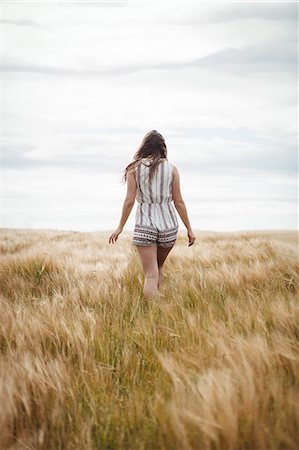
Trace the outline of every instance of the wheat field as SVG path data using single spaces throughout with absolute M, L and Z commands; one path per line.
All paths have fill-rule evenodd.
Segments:
M 164 278 L 160 295 L 150 302 L 142 296 L 143 274 L 138 254 L 131 242 L 132 232 L 124 231 L 113 246 L 107 242 L 111 231 L 87 232 L 3 228 L 0 232 L 0 285 L 1 307 L 0 362 L 0 449 L 28 449 L 152 449 L 156 450 L 247 449 L 297 449 L 299 440 L 299 383 L 298 236 L 296 231 L 251 231 L 224 233 L 195 230 L 196 243 L 188 248 L 185 232 L 180 230 L 177 242 L 164 264 Z

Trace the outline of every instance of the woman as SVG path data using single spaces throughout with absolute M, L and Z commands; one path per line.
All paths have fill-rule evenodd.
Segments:
M 139 148 L 134 156 L 134 161 L 127 166 L 124 172 L 123 181 L 127 183 L 127 194 L 123 205 L 122 214 L 119 225 L 109 238 L 109 243 L 116 242 L 129 216 L 135 202 L 135 196 L 138 202 L 135 218 L 135 226 L 133 234 L 133 243 L 138 251 L 144 272 L 144 282 L 143 293 L 145 298 L 150 298 L 157 294 L 162 280 L 162 268 L 166 258 L 176 242 L 178 231 L 178 222 L 174 208 L 175 207 L 187 229 L 188 246 L 193 245 L 196 238 L 191 228 L 185 204 L 180 191 L 179 174 L 177 168 L 167 160 L 167 148 L 163 136 L 154 129 L 145 135 Z M 173 199 L 174 207 L 171 203 Z

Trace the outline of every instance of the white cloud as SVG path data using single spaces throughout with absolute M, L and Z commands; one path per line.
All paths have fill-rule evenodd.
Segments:
M 3 26 L 3 104 L 4 186 L 5 209 L 3 215 L 6 226 L 48 225 L 91 227 L 96 223 L 112 228 L 119 205 L 111 207 L 103 182 L 110 184 L 109 192 L 124 192 L 115 181 L 132 158 L 145 133 L 151 129 L 158 129 L 166 139 L 170 159 L 180 170 L 187 192 L 192 193 L 192 209 L 200 199 L 206 210 L 205 224 L 212 229 L 216 219 L 209 210 L 209 201 L 218 213 L 217 225 L 225 227 L 264 225 L 271 219 L 273 226 L 294 225 L 294 175 L 297 170 L 297 21 L 297 11 L 293 4 L 231 3 L 176 3 L 171 7 L 166 3 L 60 3 L 52 4 L 5 4 Z M 247 183 L 261 176 L 273 181 L 260 203 L 247 193 Z M 205 176 L 220 184 L 214 193 L 210 183 L 205 198 L 191 182 L 192 177 Z M 108 216 L 99 222 L 99 216 L 92 212 L 94 190 L 103 189 L 102 204 Z M 230 174 L 235 184 L 223 200 L 223 172 Z M 238 203 L 243 201 L 245 206 L 241 218 L 233 223 L 228 219 Z M 43 193 L 47 193 L 49 212 L 37 213 Z M 282 195 L 281 179 L 292 180 L 292 189 Z M 52 187 L 55 175 L 59 174 L 59 192 Z M 63 181 L 67 179 L 74 190 L 71 195 Z M 242 183 L 237 177 L 238 171 L 243 174 L 248 170 Z M 204 218 L 196 210 L 198 227 Z M 110 182 L 106 181 L 106 173 L 114 173 Z M 79 200 L 89 196 L 90 203 Z M 21 214 L 21 208 L 27 208 L 27 214 Z M 77 186 L 74 176 L 82 180 Z M 63 204 L 69 204 L 69 209 L 63 210 Z M 60 210 L 65 219 L 58 219 Z M 57 205 L 57 214 L 52 215 Z M 259 216 L 261 209 L 266 212 Z

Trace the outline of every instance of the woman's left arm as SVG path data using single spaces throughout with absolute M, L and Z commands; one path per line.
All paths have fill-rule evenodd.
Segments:
M 118 236 L 123 230 L 123 228 L 128 218 L 133 207 L 135 202 L 136 192 L 136 182 L 134 173 L 133 169 L 127 173 L 127 192 L 126 197 L 123 204 L 122 213 L 119 225 L 115 231 L 111 235 L 109 238 L 109 243 L 113 243 L 117 241 Z

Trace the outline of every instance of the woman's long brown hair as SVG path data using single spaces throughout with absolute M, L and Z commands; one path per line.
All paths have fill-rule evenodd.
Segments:
M 167 161 L 167 149 L 165 141 L 163 137 L 160 133 L 155 130 L 150 130 L 144 137 L 140 145 L 133 158 L 134 159 L 125 169 L 121 181 L 125 183 L 127 180 L 127 175 L 129 170 L 139 164 L 142 158 L 145 158 L 150 156 L 153 157 L 153 161 L 150 167 L 149 172 L 149 181 L 151 180 L 157 167 L 161 160 L 166 159 Z

